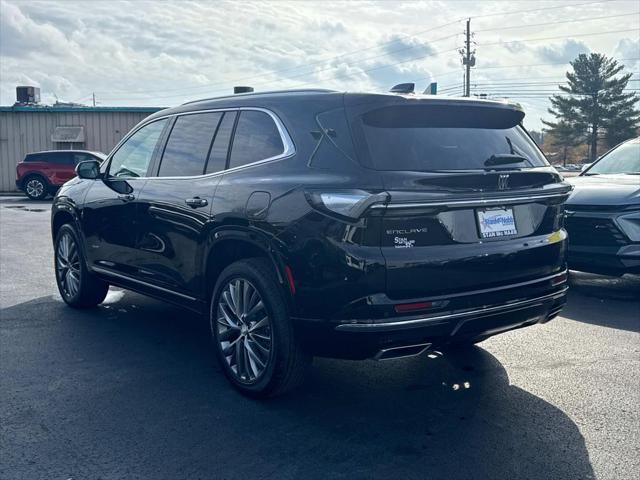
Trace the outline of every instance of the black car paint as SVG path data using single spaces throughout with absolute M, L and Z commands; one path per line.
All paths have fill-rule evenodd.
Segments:
M 620 174 L 618 175 L 601 175 L 593 176 L 583 175 L 569 179 L 575 189 L 566 203 L 567 227 L 571 235 L 569 246 L 569 265 L 572 269 L 600 274 L 619 275 L 630 273 L 640 274 L 640 242 L 633 242 L 619 228 L 616 222 L 618 216 L 640 210 L 640 176 Z
M 226 257 L 239 249 L 270 258 L 287 295 L 292 320 L 314 354 L 356 358 L 372 357 L 382 347 L 428 342 L 435 345 L 445 343 L 457 334 L 491 334 L 548 320 L 557 314 L 565 300 L 566 235 L 562 227 L 562 203 L 569 189 L 552 167 L 447 174 L 428 172 L 378 172 L 359 165 L 343 111 L 346 94 L 327 91 L 308 91 L 227 97 L 188 104 L 154 114 L 144 121 L 190 112 L 222 109 L 263 108 L 281 120 L 296 148 L 293 156 L 198 177 L 154 178 L 162 148 L 157 146 L 147 177 L 126 181 L 131 190 L 124 193 L 121 179 L 72 180 L 57 193 L 52 210 L 53 234 L 62 222 L 73 220 L 81 234 L 90 270 L 111 283 L 206 313 L 212 285 Z M 381 204 L 356 221 L 339 218 L 310 206 L 309 191 L 355 189 L 384 193 L 393 203 L 405 205 L 395 210 Z M 517 236 L 504 240 L 479 240 L 474 212 L 488 203 L 514 208 L 522 228 Z M 396 248 L 385 240 L 386 231 L 400 227 L 418 230 L 427 227 L 435 237 L 415 235 L 415 248 Z M 433 306 L 423 311 L 397 313 L 396 304 L 429 301 Z M 506 172 L 513 176 L 513 189 L 498 192 L 497 176 Z M 492 102 L 474 102 L 486 109 L 514 109 L 511 105 Z M 390 324 L 395 325 L 360 332 L 343 326 Z M 207 207 L 193 208 L 184 201 L 197 196 L 207 201 Z M 465 105 L 468 100 L 428 100 L 444 105 Z M 287 281 L 287 267 L 292 274 L 293 286 Z M 432 321 L 415 324 L 411 322 L 432 317 Z M 408 101 L 385 95 L 392 102 Z M 461 200 L 469 203 L 464 207 L 455 206 Z

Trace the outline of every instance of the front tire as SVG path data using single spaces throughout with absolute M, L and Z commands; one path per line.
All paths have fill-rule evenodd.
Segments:
M 35 200 L 41 200 L 45 199 L 48 194 L 48 185 L 46 181 L 39 175 L 31 175 L 25 179 L 24 184 L 24 190 L 26 194 L 30 199 Z
M 226 377 L 242 394 L 259 398 L 281 395 L 301 384 L 311 359 L 303 350 L 295 335 L 282 289 L 269 262 L 258 257 L 234 262 L 221 273 L 213 292 L 210 313 L 210 323 L 215 350 Z
M 58 289 L 64 301 L 73 308 L 86 308 L 95 307 L 105 299 L 110 285 L 94 276 L 87 268 L 76 230 L 71 225 L 66 224 L 59 229 L 54 244 L 55 270 Z

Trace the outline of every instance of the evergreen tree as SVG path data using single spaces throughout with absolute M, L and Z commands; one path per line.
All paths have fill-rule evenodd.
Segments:
M 608 121 L 605 126 L 606 128 L 605 139 L 607 143 L 608 147 L 612 147 L 623 141 L 638 135 L 638 112 L 632 112 L 624 115 L 620 115 Z
M 546 130 L 546 131 L 551 138 L 550 143 L 555 147 L 560 147 L 562 150 L 562 164 L 566 167 L 568 149 L 579 145 L 584 142 L 585 138 L 586 137 L 575 130 L 574 126 L 562 120 L 560 120 L 550 128 Z
M 606 136 L 617 143 L 634 135 L 640 114 L 636 105 L 640 98 L 636 93 L 625 90 L 632 73 L 618 75 L 625 67 L 613 59 L 601 54 L 593 53 L 589 55 L 581 54 L 571 63 L 574 72 L 567 72 L 567 85 L 560 85 L 561 94 L 553 95 L 550 99 L 552 106 L 548 111 L 557 118 L 556 122 L 542 121 L 552 130 L 561 131 L 568 128 L 573 131 L 576 138 L 586 138 L 590 146 L 590 161 L 597 159 L 599 132 L 604 131 Z

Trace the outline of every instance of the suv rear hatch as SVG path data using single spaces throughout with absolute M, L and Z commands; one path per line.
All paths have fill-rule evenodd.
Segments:
M 387 295 L 393 299 L 409 299 L 476 291 L 513 284 L 547 276 L 564 269 L 566 235 L 562 229 L 562 204 L 571 189 L 548 164 L 542 154 L 520 124 L 524 114 L 517 106 L 492 102 L 358 95 L 345 97 L 346 108 L 359 160 L 363 166 L 380 172 L 385 190 L 389 193 L 389 203 L 374 206 L 381 215 L 380 245 L 387 264 Z

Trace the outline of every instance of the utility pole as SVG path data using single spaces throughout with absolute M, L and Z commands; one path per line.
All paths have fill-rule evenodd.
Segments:
M 465 61 L 466 67 L 466 71 L 465 82 L 466 80 L 465 89 L 465 96 L 468 97 L 470 96 L 470 75 L 471 61 L 470 38 L 470 23 L 471 21 L 469 17 L 466 24 L 466 56 Z
M 459 50 L 462 57 L 462 62 L 465 67 L 465 72 L 463 76 L 463 96 L 468 97 L 470 96 L 470 75 L 471 67 L 475 66 L 475 50 L 472 50 L 471 45 L 471 39 L 472 35 L 470 30 L 471 20 L 469 17 L 466 22 L 465 41 L 465 47 Z
M 93 107 L 97 106 L 96 105 L 96 101 L 95 92 L 93 92 L 92 95 L 92 99 Z

